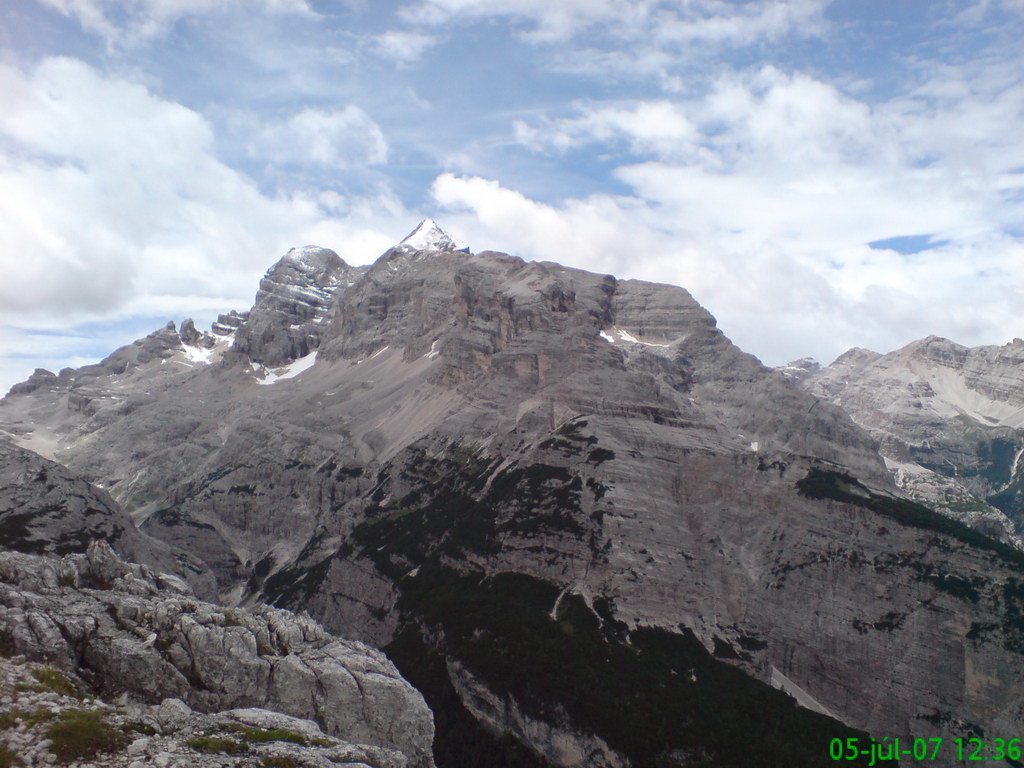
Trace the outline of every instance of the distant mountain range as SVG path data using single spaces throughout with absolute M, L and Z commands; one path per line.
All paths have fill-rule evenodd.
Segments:
M 910 496 L 983 531 L 1021 546 L 1020 532 L 1024 530 L 1024 467 L 1020 460 L 1024 450 L 1024 341 L 1017 339 L 1004 346 L 965 347 L 934 335 L 884 355 L 861 349 L 850 350 L 824 369 L 806 360 L 790 364 L 782 372 L 795 376 L 808 391 L 843 408 L 879 442 L 879 451 L 894 474 L 898 486 Z
M 855 349 L 824 370 L 806 361 L 774 371 L 734 346 L 686 290 L 462 248 L 429 220 L 369 267 L 353 267 L 323 247 L 293 248 L 265 274 L 252 309 L 224 314 L 208 333 L 173 323 L 85 368 L 37 372 L 0 401 L 5 466 L 31 466 L 0 488 L 0 514 L 8 548 L 65 554 L 98 534 L 129 557 L 184 577 L 201 596 L 242 610 L 266 603 L 311 614 L 331 632 L 381 647 L 425 697 L 436 719 L 434 753 L 438 766 L 826 766 L 832 738 L 1019 736 L 1024 716 L 1024 573 L 1018 488 L 1024 419 L 1024 344 L 971 350 L 931 338 L 886 356 Z M 57 477 L 105 522 L 87 529 L 33 499 L 54 493 L 38 470 Z

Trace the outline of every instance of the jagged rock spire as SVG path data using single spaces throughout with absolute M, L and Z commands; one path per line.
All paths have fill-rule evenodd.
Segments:
M 453 239 L 431 219 L 426 218 L 405 238 L 399 243 L 400 247 L 405 246 L 413 250 L 420 251 L 424 250 L 451 251 L 457 250 L 458 247 Z

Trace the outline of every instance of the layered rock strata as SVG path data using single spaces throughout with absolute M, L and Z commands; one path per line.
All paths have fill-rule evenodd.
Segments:
M 913 497 L 933 505 L 979 529 L 1019 545 L 1024 515 L 1024 468 L 1019 460 L 1024 450 L 1024 344 L 1019 338 L 1008 345 L 969 348 L 933 335 L 885 355 L 861 349 L 850 350 L 827 367 L 798 374 L 804 386 L 812 393 L 844 408 L 855 421 L 880 441 L 880 450 L 900 487 Z M 798 366 L 791 365 L 786 372 L 797 373 Z

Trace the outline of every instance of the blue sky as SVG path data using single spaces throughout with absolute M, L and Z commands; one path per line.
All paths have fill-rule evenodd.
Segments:
M 249 306 L 263 271 L 291 246 L 312 243 L 332 248 L 352 263 L 368 263 L 429 215 L 475 251 L 490 248 L 603 272 L 682 285 L 715 314 L 728 336 L 770 365 L 808 354 L 826 362 L 853 345 L 886 351 L 933 332 L 966 344 L 1003 343 L 1024 334 L 1024 26 L 1024 0 L 789 0 L 134 0 L 13 0 L 0 10 L 0 390 L 36 368 L 83 364 L 174 318 L 210 322 L 218 311 Z

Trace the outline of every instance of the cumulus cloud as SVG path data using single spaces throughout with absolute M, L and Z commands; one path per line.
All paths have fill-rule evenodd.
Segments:
M 249 146 L 250 155 L 280 164 L 313 165 L 331 169 L 342 169 L 383 163 L 387 160 L 388 146 L 382 131 L 367 113 L 355 105 L 348 105 L 340 109 L 328 110 L 316 108 L 307 108 L 280 122 L 262 127 Z
M 750 247 L 781 239 L 802 250 L 819 252 L 911 234 L 934 234 L 937 240 L 978 234 L 1001 216 L 1013 216 L 1013 191 L 1019 187 L 1024 150 L 1003 126 L 1024 120 L 1024 91 L 1020 82 L 984 93 L 967 92 L 944 104 L 930 97 L 904 98 L 871 107 L 814 78 L 765 67 L 749 73 L 722 76 L 702 98 L 672 103 L 663 100 L 641 103 L 630 108 L 591 106 L 580 107 L 581 116 L 516 124 L 517 139 L 534 150 L 560 149 L 598 142 L 606 149 L 618 141 L 628 149 L 616 174 L 644 200 L 656 203 L 667 218 L 696 222 L 703 233 L 719 232 Z
M 119 46 L 136 44 L 165 34 L 178 20 L 189 16 L 237 10 L 290 14 L 315 15 L 306 0 L 135 0 L 127 4 L 121 0 L 37 0 L 42 4 L 78 21 L 82 28 L 103 37 L 109 45 Z
M 88 319 L 194 307 L 199 296 L 222 302 L 229 296 L 247 303 L 260 271 L 288 247 L 328 235 L 360 240 L 360 234 L 387 232 L 402 207 L 386 191 L 359 202 L 335 194 L 332 201 L 296 194 L 267 197 L 248 176 L 222 163 L 214 154 L 212 130 L 201 114 L 157 97 L 142 86 L 120 78 L 104 76 L 80 61 L 53 57 L 27 73 L 12 67 L 0 67 L 0 99 L 6 106 L 0 118 L 0 134 L 15 149 L 0 165 L 0 238 L 5 244 L 5 278 L 0 284 L 0 322 L 60 326 Z M 320 146 L 315 130 L 305 151 L 337 163 L 338 146 L 327 140 Z M 342 110 L 342 120 L 327 115 L 328 129 L 347 124 L 361 113 Z M 342 255 L 362 262 L 377 254 L 346 252 Z M 299 120 L 296 139 L 307 124 Z
M 686 100 L 578 105 L 571 116 L 516 123 L 517 140 L 542 154 L 586 147 L 621 159 L 614 174 L 632 190 L 628 195 L 597 195 L 545 204 L 483 177 L 440 176 L 432 189 L 438 202 L 456 214 L 463 229 L 477 229 L 470 241 L 492 238 L 514 253 L 627 276 L 679 283 L 688 288 L 715 313 L 733 339 L 776 363 L 809 353 L 827 361 L 852 345 L 874 345 L 885 350 L 916 337 L 938 332 L 969 344 L 1003 342 L 1008 327 L 1024 325 L 1024 246 L 1020 239 L 1024 149 L 1006 127 L 1024 122 L 1022 83 L 993 73 L 936 68 L 915 92 L 871 106 L 811 76 L 766 67 L 718 78 L 704 95 Z M 920 253 L 902 253 L 877 243 L 920 234 Z

